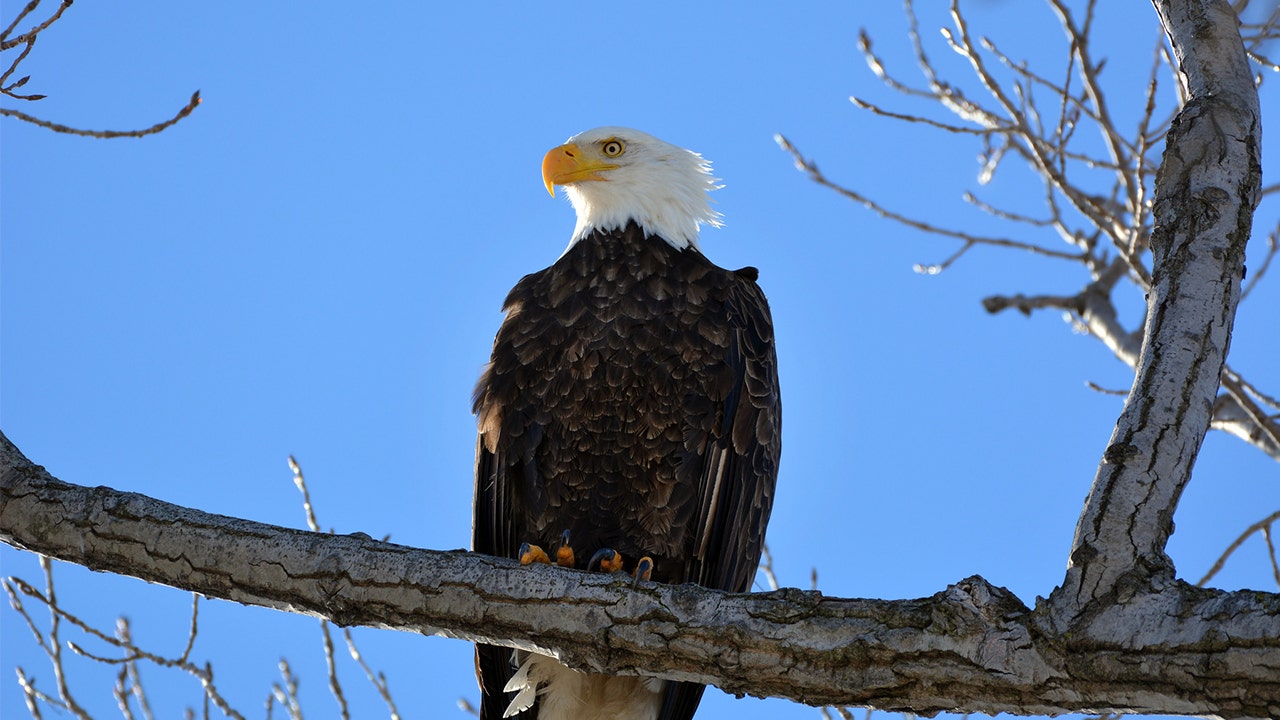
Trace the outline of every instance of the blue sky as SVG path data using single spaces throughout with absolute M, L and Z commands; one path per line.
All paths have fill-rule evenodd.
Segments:
M 569 2 L 357 5 L 252 3 L 77 3 L 43 36 L 21 70 L 47 99 L 20 108 L 58 122 L 98 129 L 134 129 L 171 116 L 197 88 L 205 100 L 192 116 L 157 137 L 105 141 L 59 135 L 6 118 L 0 122 L 0 423 L 27 456 L 68 482 L 129 490 L 218 513 L 300 528 L 305 521 L 285 457 L 302 462 L 322 526 L 440 550 L 468 545 L 474 432 L 469 396 L 501 319 L 500 302 L 514 282 L 558 257 L 574 225 L 570 206 L 545 194 L 538 172 L 543 152 L 579 131 L 604 124 L 632 126 L 705 154 L 726 186 L 714 195 L 726 227 L 703 232 L 703 250 L 721 266 L 757 265 L 773 307 L 785 404 L 783 465 L 769 538 L 782 584 L 807 587 L 814 567 L 828 596 L 898 598 L 925 596 L 976 573 L 1032 602 L 1061 580 L 1076 518 L 1122 402 L 1084 384 L 1127 390 L 1132 375 L 1095 340 L 1075 333 L 1055 313 L 986 315 L 979 301 L 990 293 L 1075 293 L 1086 282 L 1074 265 L 980 248 L 937 277 L 913 273 L 912 264 L 942 261 L 957 245 L 885 221 L 804 179 L 771 138 L 781 131 L 834 178 L 896 209 L 942 225 L 1052 244 L 1033 230 L 999 224 L 961 202 L 964 189 L 1027 214 L 1041 214 L 1039 182 L 1010 163 L 989 187 L 977 186 L 976 142 L 871 116 L 847 102 L 852 93 L 912 112 L 868 72 L 855 43 L 866 26 L 883 58 L 904 78 L 917 78 L 897 3 L 596 4 Z M 209 601 L 194 656 L 214 662 L 220 689 L 241 712 L 258 717 L 282 656 L 290 661 L 311 715 L 334 716 L 314 619 Z M 1170 551 L 1183 576 L 1196 579 L 1242 528 L 1280 506 L 1277 465 L 1235 439 L 1211 433 L 1178 513 Z M 366 660 L 386 674 L 404 717 L 458 717 L 457 698 L 476 698 L 468 644 L 445 639 L 358 629 Z M 66 608 L 107 629 L 124 613 L 142 645 L 176 656 L 185 640 L 189 595 L 59 564 L 55 569 Z M 1093 54 L 1113 57 L 1105 72 L 1122 127 L 1135 124 L 1158 27 L 1146 3 L 1106 4 Z M 966 2 L 972 27 L 1054 78 L 1062 74 L 1064 35 L 1039 3 Z M 1241 307 L 1231 362 L 1265 391 L 1280 393 L 1279 284 L 1273 276 Z M 53 675 L 8 604 L 0 609 L 0 716 L 24 716 L 14 664 L 52 691 Z M 818 711 L 781 700 L 739 699 L 709 691 L 701 718 L 813 718 Z M 78 661 L 70 670 L 79 701 L 98 716 L 113 716 L 112 672 Z M 160 717 L 199 703 L 199 685 L 167 671 L 143 671 Z M 1256 539 L 1217 578 L 1221 588 L 1268 588 L 1267 563 Z M 933 59 L 977 96 L 963 65 L 935 33 L 949 18 L 930 9 L 920 22 Z M 358 717 L 378 717 L 382 707 L 346 658 L 339 665 Z M 35 558 L 2 546 L 3 574 L 39 581 Z M 1131 293 L 1122 306 L 1133 323 L 1142 301 Z M 1274 199 L 1256 227 L 1276 226 Z

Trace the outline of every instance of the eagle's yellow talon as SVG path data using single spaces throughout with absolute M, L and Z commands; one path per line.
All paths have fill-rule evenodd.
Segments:
M 637 562 L 633 577 L 636 582 L 644 581 L 648 582 L 651 578 L 654 566 L 653 560 L 646 555 Z
M 576 556 L 572 548 L 569 544 L 569 540 L 570 534 L 567 528 L 562 534 L 560 544 L 556 551 L 556 564 L 561 566 L 570 568 L 575 567 Z
M 545 551 L 539 546 L 530 544 L 526 542 L 522 544 L 519 553 L 519 560 L 522 565 L 528 565 L 537 562 L 539 563 L 550 564 L 551 560 Z
M 588 564 L 588 570 L 604 572 L 617 572 L 623 570 L 623 559 L 621 554 L 609 548 L 602 548 L 594 554 Z

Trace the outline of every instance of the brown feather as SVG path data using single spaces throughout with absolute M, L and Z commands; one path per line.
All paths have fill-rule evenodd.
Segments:
M 618 231 L 594 232 L 577 242 L 550 268 L 524 277 L 509 294 L 491 360 L 475 389 L 474 409 L 479 418 L 473 546 L 477 552 L 513 557 L 522 541 L 553 548 L 566 528 L 581 567 L 602 546 L 621 552 L 629 570 L 642 555 L 654 558 L 653 580 L 670 583 L 693 582 L 721 590 L 746 591 L 755 575 L 773 497 L 780 452 L 781 411 L 771 319 L 753 267 L 733 272 L 714 266 L 695 248 L 679 250 L 632 224 Z M 482 718 L 499 718 L 509 699 L 502 690 L 513 672 L 508 649 L 477 646 L 477 665 L 483 691 Z M 685 683 L 668 683 L 661 718 L 691 718 L 703 688 Z M 537 704 L 525 713 L 536 718 Z

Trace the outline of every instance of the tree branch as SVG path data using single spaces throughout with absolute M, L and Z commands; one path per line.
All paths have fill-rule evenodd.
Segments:
M 547 566 L 522 567 L 513 561 L 468 553 L 422 550 L 376 541 L 362 534 L 340 536 L 289 529 L 200 512 L 131 493 L 65 484 L 30 462 L 0 433 L 0 541 L 102 571 L 124 574 L 220 598 L 320 617 L 342 625 L 366 625 L 506 645 L 554 655 L 575 668 L 619 674 L 648 674 L 714 684 L 732 693 L 783 697 L 810 704 L 863 705 L 927 715 L 951 709 L 988 713 L 1049 714 L 1099 711 L 1210 714 L 1226 717 L 1260 717 L 1280 714 L 1280 596 L 1254 592 L 1227 593 L 1176 583 L 1099 612 L 1091 623 L 1110 629 L 1068 634 L 1054 631 L 1043 607 L 1031 612 L 1012 594 L 973 576 L 928 598 L 896 601 L 830 598 L 794 589 L 755 594 L 730 594 L 689 585 L 669 586 Z
M 0 94 L 19 100 L 36 101 L 45 98 L 43 94 L 18 94 L 13 91 L 29 82 L 30 76 L 25 76 L 9 84 L 5 84 L 32 50 L 38 36 L 61 18 L 66 9 L 71 6 L 73 0 L 62 0 L 57 9 L 51 16 L 25 33 L 13 38 L 9 37 L 20 22 L 37 8 L 42 0 L 30 0 L 5 30 L 0 33 L 0 52 L 8 51 L 22 44 L 23 49 L 0 76 Z M 15 109 L 0 107 L 0 116 L 9 116 L 57 132 L 97 138 L 143 137 L 161 132 L 191 114 L 201 101 L 199 91 L 195 91 L 186 105 L 171 118 L 143 129 L 118 131 L 110 130 L 90 130 L 78 128 L 42 119 Z
M 13 109 L 5 108 L 0 108 L 0 116 L 10 116 L 58 132 L 76 135 L 106 139 L 129 137 L 137 138 L 158 133 L 175 124 L 192 113 L 201 102 L 200 92 L 196 91 L 185 105 L 171 118 L 143 129 L 118 131 L 114 130 L 85 130 L 41 119 Z
M 1023 250 L 1051 258 L 1080 261 L 1084 259 L 1084 253 L 1069 253 L 1009 239 L 978 236 L 966 232 L 937 227 L 890 210 L 860 193 L 829 180 L 811 159 L 805 158 L 798 149 L 783 135 L 777 133 L 774 138 L 780 147 L 791 155 L 797 169 L 805 173 L 815 182 L 829 188 L 885 218 L 922 231 L 964 241 L 966 249 L 975 245 L 981 245 Z
M 1084 329 L 1104 343 L 1120 360 L 1137 370 L 1142 332 L 1131 332 L 1120 323 L 1112 296 L 1115 283 L 1126 275 L 1145 294 L 1152 281 L 1142 255 L 1149 245 L 1149 221 L 1146 182 L 1156 164 L 1146 154 L 1157 145 L 1159 129 L 1171 126 L 1169 119 L 1153 123 L 1161 67 L 1179 70 L 1162 42 L 1156 50 L 1137 133 L 1128 140 L 1117 128 L 1100 82 L 1103 60 L 1096 62 L 1088 51 L 1096 1 L 1085 5 L 1082 22 L 1077 22 L 1065 2 L 1050 2 L 1070 44 L 1064 82 L 1053 83 L 1004 53 L 989 39 L 974 40 L 957 2 L 950 4 L 955 30 L 943 30 L 949 47 L 968 60 L 974 75 L 1000 108 L 989 110 L 963 95 L 958 85 L 941 79 L 925 52 L 912 2 L 906 1 L 909 40 L 928 89 L 915 88 L 893 76 L 872 49 L 871 38 L 863 31 L 858 44 L 872 72 L 892 89 L 907 96 L 931 100 L 974 127 L 937 121 L 919 115 L 895 112 L 854 97 L 854 103 L 881 116 L 982 137 L 984 144 L 979 182 L 988 183 L 1001 159 L 1011 152 L 1023 156 L 1044 180 L 1050 218 L 1042 221 L 968 200 L 994 216 L 1034 227 L 1052 226 L 1064 241 L 1081 249 L 1080 254 L 1052 253 L 1056 257 L 1080 261 L 1090 272 L 1091 282 L 1077 295 L 1041 294 L 994 295 L 982 301 L 989 313 L 1014 308 L 1026 313 L 1045 308 L 1067 309 Z M 1182 70 L 1198 77 L 1198 88 L 1180 87 L 1179 100 L 1213 96 L 1212 85 L 1238 84 L 1237 92 L 1252 96 L 1243 107 L 1257 107 L 1255 87 L 1243 84 L 1248 72 L 1234 15 L 1222 3 L 1214 17 L 1201 13 L 1195 21 L 1208 28 L 1201 52 L 1187 50 L 1187 43 L 1198 42 L 1193 29 L 1183 31 L 1179 57 L 1185 64 L 1187 55 L 1206 55 Z M 1223 383 L 1225 391 L 1214 404 L 1213 428 L 1226 431 L 1280 461 L 1280 421 L 1260 410 L 1227 371 Z M 931 274 L 941 271 L 979 244 L 1051 254 L 1037 243 L 982 237 L 941 229 L 888 210 L 866 196 L 822 176 L 815 164 L 779 135 L 779 143 L 810 178 L 885 217 L 915 228 L 964 240 L 964 244 L 944 262 L 915 269 Z M 1087 124 L 1099 132 L 1108 157 L 1067 149 L 1074 130 Z M 1032 97 L 1032 88 L 1044 88 L 1057 98 L 1060 110 L 1055 128 L 1044 128 Z M 1075 169 L 1069 180 L 1068 167 L 1107 170 L 1117 174 L 1108 195 L 1085 189 L 1089 177 Z M 1278 246 L 1273 232 L 1260 263 L 1255 257 L 1242 299 L 1264 274 Z M 1012 82 L 1000 82 L 979 51 L 985 49 L 1018 78 Z M 1087 219 L 1092 227 L 1076 229 L 1064 216 L 1058 193 Z M 1274 11 L 1261 25 L 1245 26 L 1251 38 L 1270 37 L 1280 11 Z M 1100 235 L 1111 242 L 1117 254 L 1110 259 L 1099 243 Z M 1078 75 L 1081 89 L 1072 90 L 1072 81 Z
M 1144 338 L 1135 381 L 1107 448 L 1076 531 L 1065 585 L 1053 594 L 1058 627 L 1067 628 L 1092 601 L 1106 602 L 1148 586 L 1158 589 L 1173 578 L 1173 565 L 1164 552 L 1174 512 L 1210 422 L 1240 294 L 1245 248 L 1260 187 L 1260 114 L 1257 94 L 1233 13 L 1224 0 L 1156 0 L 1156 5 L 1176 54 L 1190 99 L 1171 126 L 1156 183 L 1154 209 L 1155 225 L 1150 242 L 1153 266 Z

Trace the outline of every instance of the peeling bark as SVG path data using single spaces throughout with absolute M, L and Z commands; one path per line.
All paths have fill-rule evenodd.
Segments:
M 688 585 L 668 586 L 550 567 L 520 567 L 512 561 L 461 552 L 437 552 L 378 542 L 364 535 L 324 535 L 214 515 L 134 494 L 65 484 L 30 462 L 0 433 L 0 541 L 52 557 L 220 598 L 326 618 L 338 624 L 390 628 L 534 650 L 586 671 L 653 675 L 716 685 L 729 692 L 930 715 L 945 710 L 991 714 L 1146 713 L 1280 718 L 1280 594 L 1199 589 L 1177 579 L 1165 549 L 1175 510 L 1211 420 L 1239 299 L 1245 247 L 1260 185 L 1260 117 L 1257 96 L 1231 9 L 1223 0 L 1154 0 L 1181 67 L 1189 101 L 1173 124 L 1156 184 L 1152 277 L 1144 337 L 1139 351 L 1114 320 L 1113 309 L 1086 296 L 1066 299 L 1119 355 L 1135 358 L 1136 377 L 1079 520 L 1064 584 L 1030 610 L 1009 592 L 972 576 L 928 598 L 895 601 L 827 598 L 813 591 L 731 594 Z M 1247 420 L 1257 422 L 1237 379 L 1227 372 L 1227 391 Z
M 438 552 L 379 542 L 361 534 L 340 536 L 289 529 L 201 512 L 130 493 L 64 484 L 30 462 L 0 434 L 0 541 L 100 571 L 128 575 L 223 599 L 320 617 L 341 624 L 397 629 L 534 650 L 586 671 L 653 675 L 713 684 L 731 693 L 782 697 L 809 704 L 859 705 L 926 715 L 942 711 L 1032 714 L 1103 711 L 1257 717 L 1280 715 L 1280 595 L 1200 590 L 1179 582 L 1099 608 L 1068 632 L 1053 631 L 1047 604 L 1031 611 L 1008 591 L 971 576 L 930 597 L 912 600 L 839 599 L 792 589 L 769 593 L 731 594 L 688 585 L 634 584 L 627 578 L 546 566 L 521 567 L 513 561 L 459 551 Z
M 1153 266 L 1144 336 L 1135 381 L 1104 455 L 1076 531 L 1066 581 L 1052 596 L 1057 628 L 1069 628 L 1092 605 L 1114 603 L 1140 592 L 1157 592 L 1174 578 L 1173 565 L 1163 550 L 1173 527 L 1173 515 L 1211 420 L 1240 294 L 1245 249 L 1260 188 L 1261 119 L 1257 94 L 1232 9 L 1222 0 L 1156 0 L 1155 4 L 1174 49 L 1189 99 L 1171 126 L 1156 183 L 1154 206 L 1155 225 L 1150 242 Z

